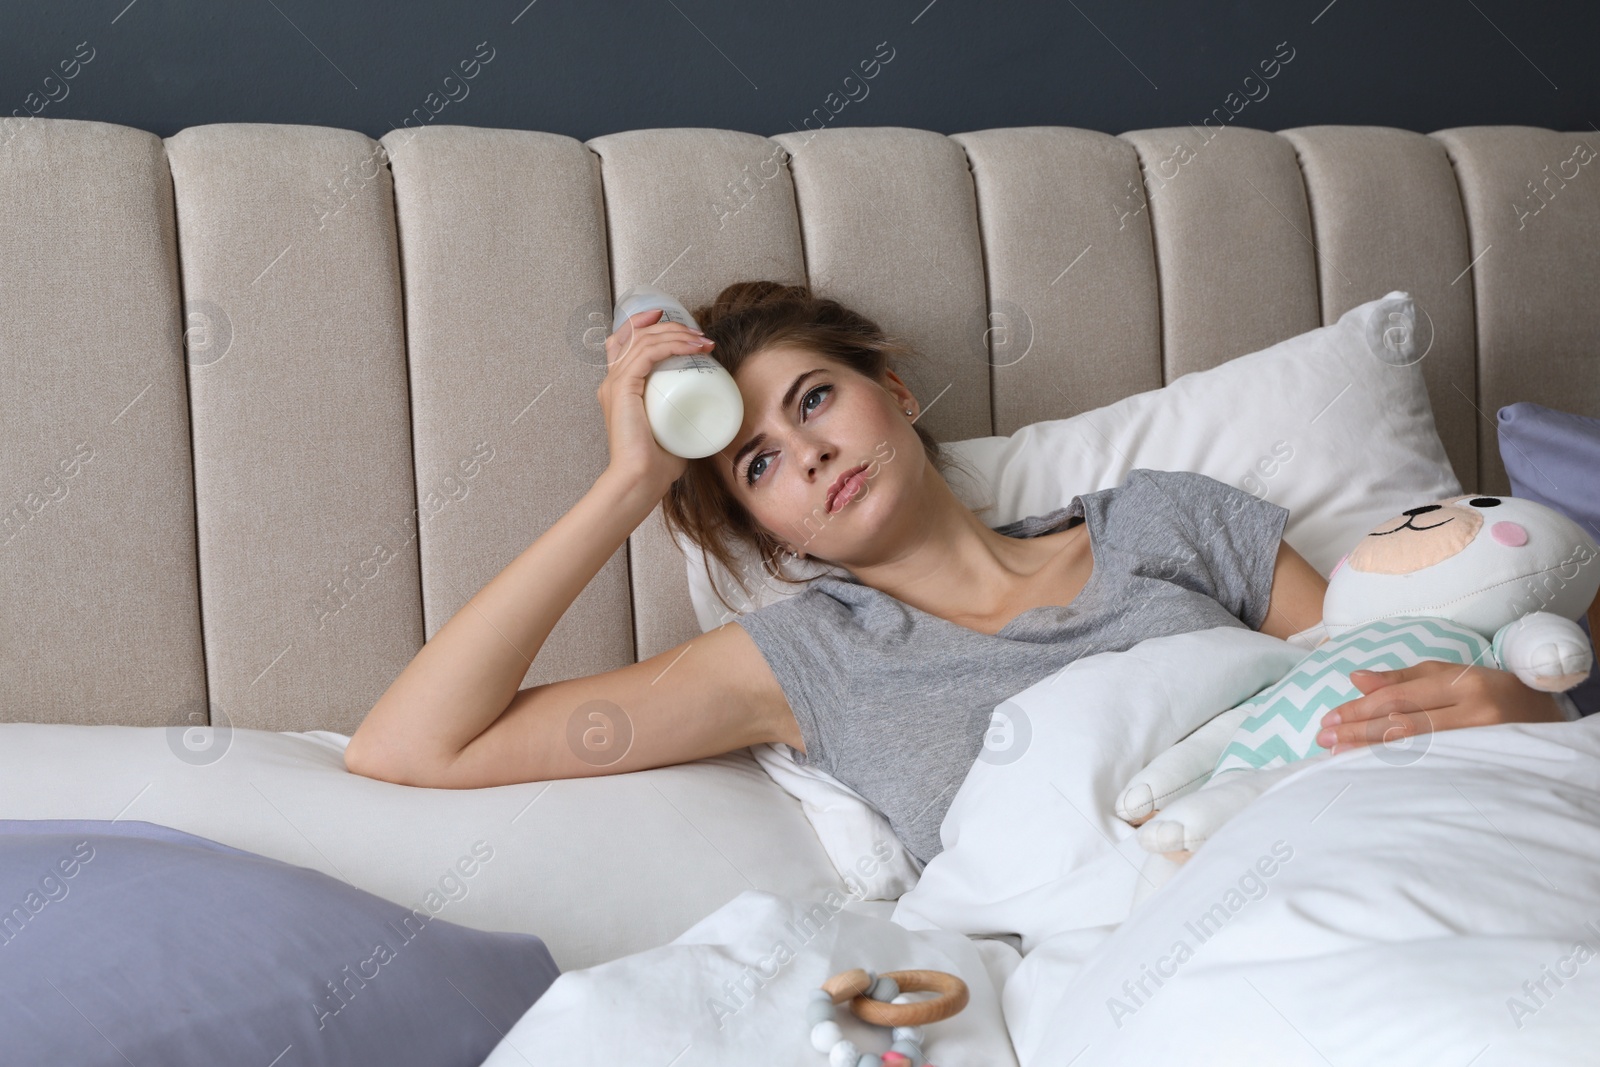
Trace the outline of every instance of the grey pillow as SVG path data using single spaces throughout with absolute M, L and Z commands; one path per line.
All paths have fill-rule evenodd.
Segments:
M 1600 541 L 1600 419 L 1560 411 L 1531 402 L 1517 402 L 1498 409 L 1498 446 L 1514 497 L 1534 500 L 1564 514 Z M 1592 664 L 1589 676 L 1567 694 L 1583 715 L 1600 713 L 1600 658 Z M 1581 628 L 1588 634 L 1587 617 L 1577 620 Z
M 271 1067 L 410 1065 L 476 1067 L 561 972 L 541 939 L 529 934 L 483 932 L 384 899 L 317 871 L 284 863 L 154 823 L 106 820 L 0 820 L 0 1064 L 161 1065 L 240 1063 Z

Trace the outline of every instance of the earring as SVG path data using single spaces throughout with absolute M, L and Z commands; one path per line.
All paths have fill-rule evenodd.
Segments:
M 908 416 L 913 414 L 912 409 L 905 409 L 905 412 Z

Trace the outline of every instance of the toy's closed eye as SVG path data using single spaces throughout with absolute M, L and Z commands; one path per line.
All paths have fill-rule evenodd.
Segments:
M 1494 497 L 1476 497 L 1467 502 L 1472 506 L 1481 508 L 1499 506 L 1502 501 Z

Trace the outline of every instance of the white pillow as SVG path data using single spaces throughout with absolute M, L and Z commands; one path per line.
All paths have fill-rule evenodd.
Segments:
M 1067 505 L 1073 496 L 1119 485 L 1134 467 L 1200 472 L 1291 510 L 1284 536 L 1325 578 L 1346 551 L 1377 524 L 1418 501 L 1463 493 L 1438 435 L 1417 351 L 1414 300 L 1401 290 L 1353 308 L 1331 324 L 1074 417 L 1029 424 L 1008 437 L 982 437 L 943 445 L 977 475 L 976 482 L 957 469 L 948 476 L 952 492 L 969 507 L 996 506 L 983 517 L 991 528 Z M 767 578 L 755 553 L 735 552 L 752 591 L 746 598 L 727 570 L 712 560 L 711 576 L 740 614 L 805 590 Z M 687 561 L 691 600 L 703 632 L 734 617 L 716 597 L 699 548 L 679 539 Z M 785 565 L 796 578 L 845 571 L 808 560 Z
M 753 884 L 782 896 L 811 897 L 844 890 L 823 852 L 803 840 L 808 824 L 782 789 L 752 768 L 742 752 L 637 772 L 468 789 L 406 787 L 349 773 L 342 759 L 349 737 L 332 731 L 280 732 L 228 726 L 148 726 L 0 723 L 0 817 L 11 819 L 121 819 L 153 822 L 295 865 L 311 867 L 390 900 L 478 929 L 537 934 L 565 972 L 662 945 Z
M 995 505 L 983 518 L 992 527 L 1065 506 L 1076 495 L 1120 485 L 1132 468 L 1196 471 L 1290 509 L 1284 538 L 1325 577 L 1346 551 L 1379 522 L 1420 501 L 1463 493 L 1437 433 L 1421 367 L 1413 299 L 1397 290 L 1348 311 L 1334 323 L 1078 416 L 1032 424 L 1007 437 L 987 437 L 949 443 L 944 447 L 977 475 L 975 482 L 957 467 L 947 476 L 953 493 L 971 508 Z M 778 783 L 806 803 L 834 811 L 831 828 L 816 827 L 831 858 L 861 856 L 889 824 L 860 800 L 853 819 L 839 814 L 850 805 L 837 780 L 820 769 L 795 765 L 797 773 Z M 737 557 L 752 590 L 746 599 L 727 570 L 712 562 L 712 575 L 731 605 L 750 611 L 804 590 L 766 578 L 754 553 Z M 734 617 L 716 598 L 699 548 L 679 541 L 686 558 L 691 599 L 701 628 L 708 631 Z M 796 577 L 844 571 L 808 560 L 787 565 Z M 837 837 L 844 824 L 854 825 L 848 840 Z
M 779 786 L 800 800 L 803 812 L 812 825 L 836 870 L 848 885 L 859 886 L 864 900 L 896 900 L 916 884 L 923 866 L 897 837 L 887 819 L 856 791 L 822 770 L 797 763 L 786 744 L 762 743 L 749 748 L 755 758 Z
M 1146 855 L 1136 846 L 1135 829 L 1114 815 L 1115 798 L 1130 776 L 1200 725 L 1279 680 L 1306 654 L 1302 647 L 1237 625 L 1144 639 L 1128 649 L 1078 658 L 999 705 L 983 750 L 962 782 L 940 827 L 943 850 L 928 862 L 917 884 L 900 898 L 890 920 L 913 929 L 940 928 L 970 935 L 1018 934 L 1024 957 L 1046 936 L 1121 922 L 1133 908 L 1137 876 Z

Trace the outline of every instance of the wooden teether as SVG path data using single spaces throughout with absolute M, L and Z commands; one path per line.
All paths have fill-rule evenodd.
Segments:
M 966 983 L 956 975 L 934 970 L 907 970 L 883 972 L 879 977 L 893 978 L 901 992 L 937 992 L 940 996 L 914 1003 L 896 1004 L 872 999 L 866 995 L 869 977 L 865 969 L 855 968 L 830 978 L 822 987 L 832 997 L 835 1004 L 847 1002 L 850 1010 L 865 1022 L 875 1025 L 893 1027 L 917 1026 L 942 1020 L 958 1013 L 968 1004 L 969 992 Z

